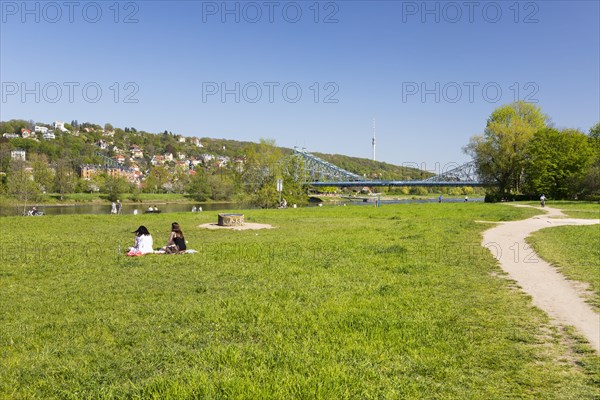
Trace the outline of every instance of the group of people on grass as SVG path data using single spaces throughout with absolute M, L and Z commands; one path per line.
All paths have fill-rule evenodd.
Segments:
M 135 245 L 128 250 L 127 255 L 129 256 L 139 256 L 151 253 L 154 253 L 153 243 L 153 239 L 150 233 L 146 227 L 142 225 L 134 233 L 136 234 L 135 241 Z M 172 222 L 171 231 L 167 243 L 165 247 L 161 248 L 158 252 L 168 254 L 179 254 L 185 252 L 187 249 L 185 238 L 180 226 L 177 222 Z

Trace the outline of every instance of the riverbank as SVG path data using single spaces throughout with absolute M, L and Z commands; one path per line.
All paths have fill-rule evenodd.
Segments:
M 347 201 L 361 201 L 365 200 L 375 202 L 379 199 L 381 201 L 392 202 L 415 201 L 420 201 L 431 202 L 439 200 L 439 194 L 419 195 L 405 195 L 361 194 L 356 195 L 311 195 L 310 198 L 317 199 L 324 203 L 333 203 Z M 443 195 L 443 200 L 451 201 L 453 202 L 466 200 L 464 195 Z M 473 195 L 468 197 L 469 201 L 479 200 L 479 199 L 483 200 L 484 197 L 480 195 Z
M 62 201 L 59 194 L 47 194 L 41 201 L 27 202 L 26 206 L 69 206 L 85 204 L 111 204 L 107 194 L 74 193 L 76 194 L 65 194 Z M 123 194 L 121 201 L 125 204 L 144 204 L 148 205 L 161 204 L 196 204 L 200 203 L 191 196 L 183 194 L 153 194 L 144 193 L 140 194 Z M 14 199 L 4 196 L 0 196 L 0 206 L 7 207 L 23 207 L 25 204 Z M 208 200 L 201 203 L 204 204 L 223 204 L 234 203 L 230 201 L 214 201 Z

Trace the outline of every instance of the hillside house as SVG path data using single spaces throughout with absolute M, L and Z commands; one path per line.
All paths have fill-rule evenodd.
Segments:
M 21 137 L 26 139 L 31 137 L 34 136 L 31 131 L 31 130 L 24 128 L 22 128 L 21 131 Z
M 132 145 L 129 150 L 134 158 L 143 158 L 144 156 L 142 149 L 140 147 L 136 145 Z
M 226 166 L 229 164 L 230 160 L 230 158 L 226 156 L 219 156 L 218 158 L 217 156 L 217 161 L 216 163 L 217 167 L 221 168 Z
M 53 123 L 53 127 L 56 131 L 58 129 L 59 131 L 64 132 L 70 132 L 65 128 L 64 124 L 65 123 L 60 121 L 56 121 Z
M 21 149 L 11 150 L 11 159 L 15 160 L 19 160 L 26 161 L 26 151 Z
M 188 161 L 190 165 L 190 168 L 194 167 L 202 163 L 202 161 L 194 157 L 190 157 Z
M 211 161 L 215 159 L 215 156 L 211 154 L 201 154 L 200 156 L 200 160 L 201 160 L 203 164 L 207 164 L 211 162 Z
M 105 150 L 108 148 L 109 144 L 103 140 L 101 140 L 101 139 L 97 141 L 96 144 L 100 149 Z
M 154 166 L 164 165 L 165 161 L 164 157 L 159 155 L 154 155 L 151 160 L 150 163 Z
M 143 174 L 139 171 L 135 171 L 129 168 L 123 167 L 113 167 L 98 165 L 94 165 L 87 164 L 80 166 L 79 171 L 80 177 L 85 180 L 90 180 L 96 175 L 104 173 L 111 177 L 119 177 L 124 178 L 130 182 L 135 183 L 139 185 L 143 176 Z
M 181 170 L 188 170 L 189 168 L 189 163 L 186 161 L 176 161 L 175 164 L 175 168 Z

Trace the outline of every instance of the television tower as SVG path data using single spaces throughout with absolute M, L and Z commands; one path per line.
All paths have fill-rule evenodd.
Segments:
M 376 144 L 375 125 L 375 120 L 373 117 L 373 128 L 372 147 L 372 157 L 373 161 L 376 161 Z

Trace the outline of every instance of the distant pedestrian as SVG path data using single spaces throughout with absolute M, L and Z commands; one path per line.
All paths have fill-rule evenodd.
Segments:
M 545 207 L 546 198 L 544 194 L 542 194 L 540 198 L 540 201 L 541 207 Z
M 111 207 L 111 214 L 117 214 L 117 206 L 115 202 L 112 202 Z
M 468 196 L 465 196 L 464 202 L 468 202 Z
M 117 200 L 117 214 L 121 215 L 122 213 L 122 204 L 120 200 Z
M 441 203 L 443 202 L 443 195 L 440 195 L 438 199 L 438 202 Z

